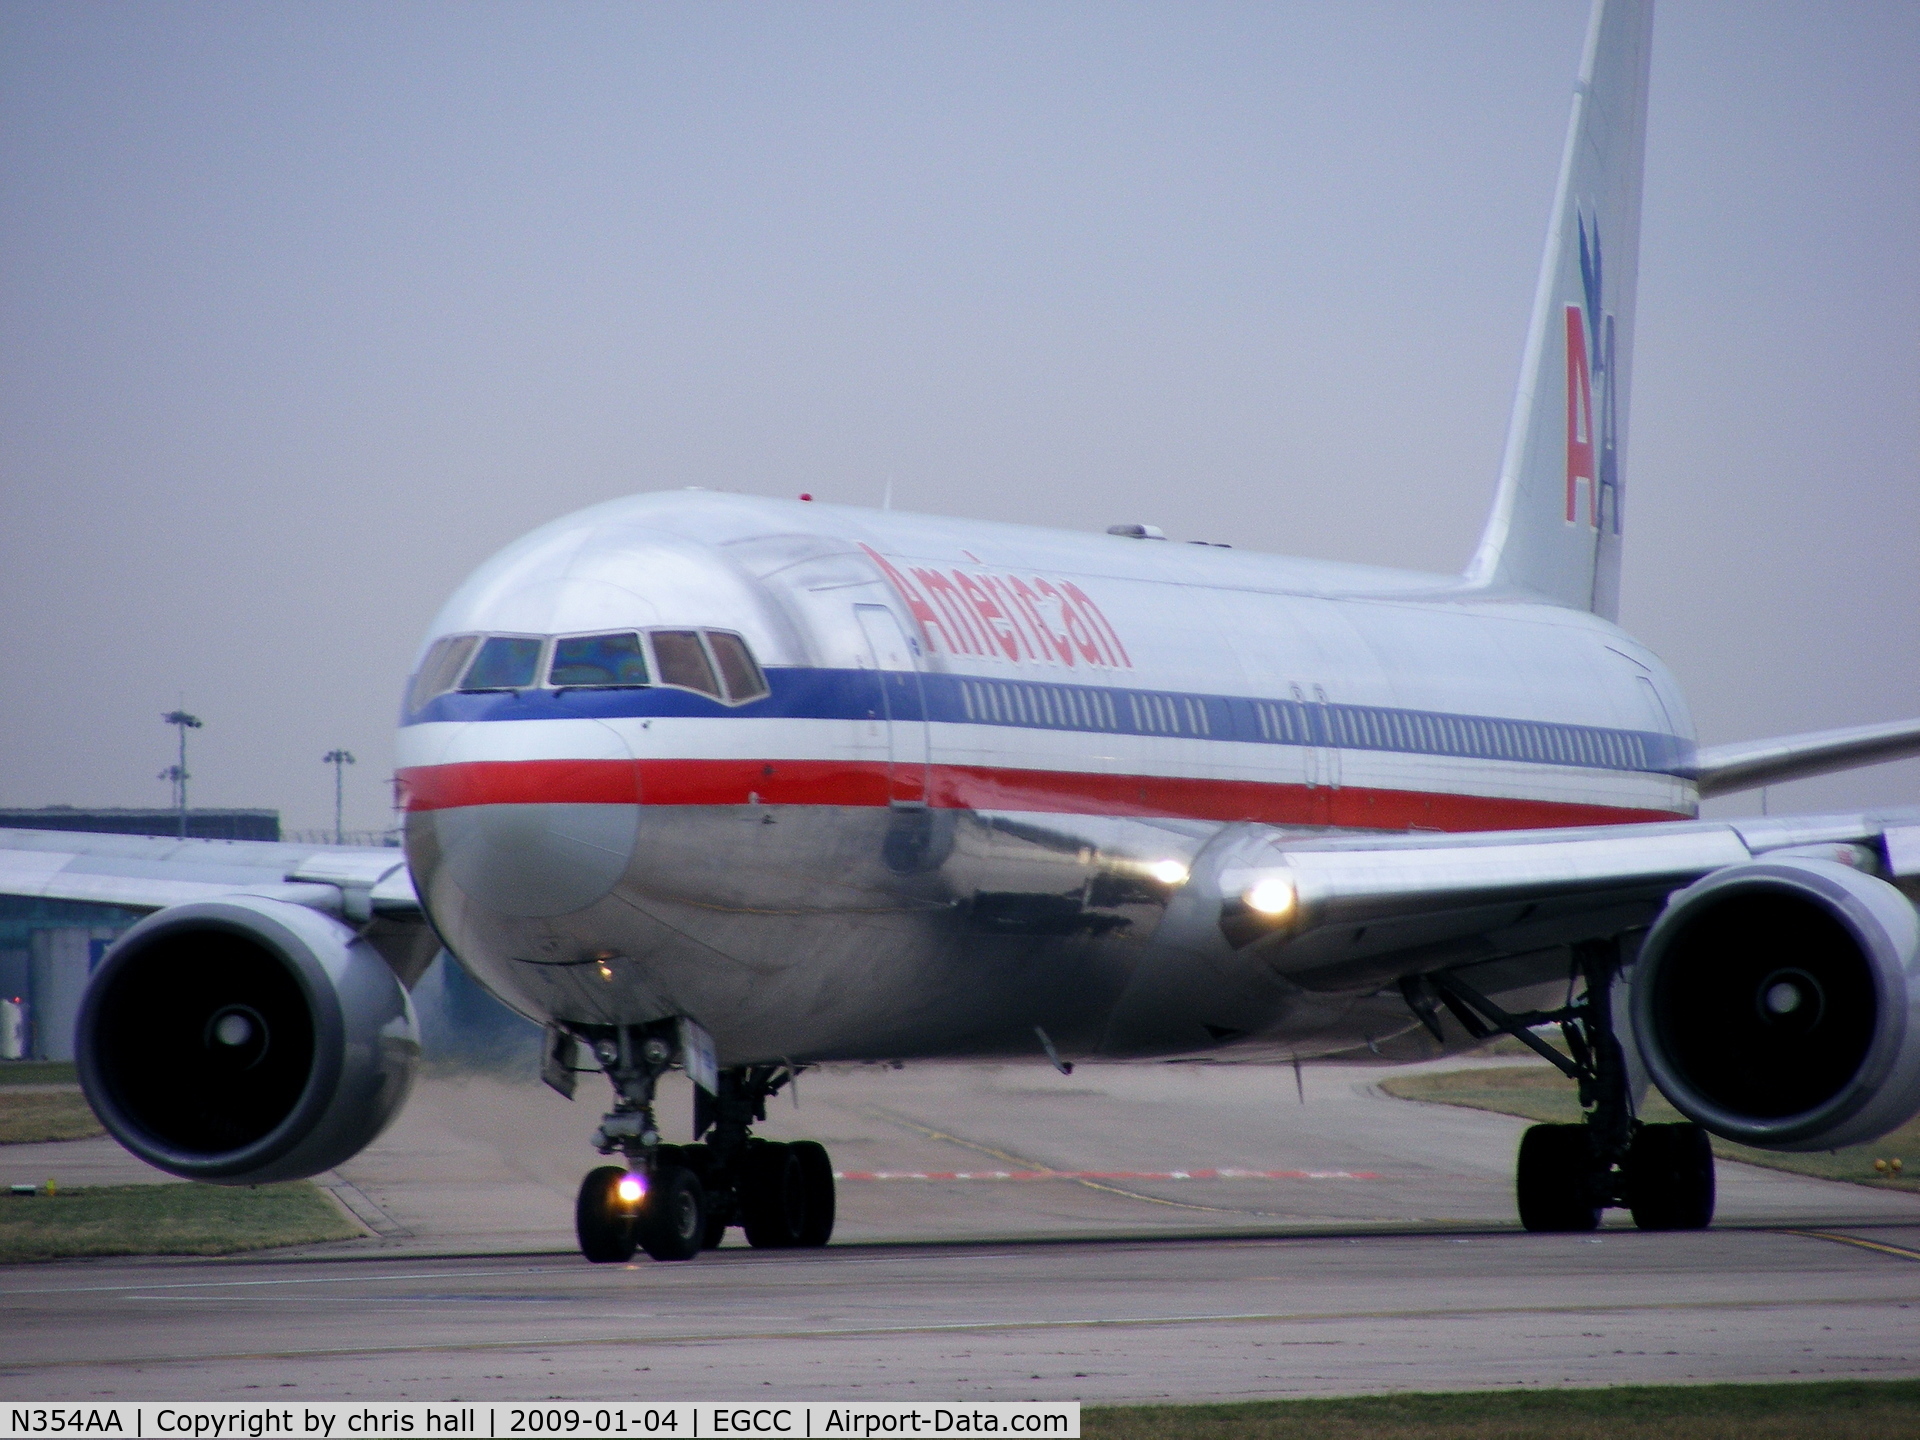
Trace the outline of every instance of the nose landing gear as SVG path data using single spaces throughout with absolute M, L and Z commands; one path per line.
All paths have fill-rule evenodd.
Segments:
M 835 1217 L 834 1175 L 826 1149 L 814 1141 L 776 1142 L 752 1136 L 751 1123 L 765 1118 L 766 1100 L 793 1081 L 796 1068 L 784 1065 L 745 1066 L 714 1072 L 715 1090 L 695 1089 L 695 1144 L 663 1144 L 652 1112 L 658 1078 L 674 1063 L 679 1049 L 676 1021 L 645 1026 L 613 1028 L 587 1038 L 616 1092 L 615 1108 L 604 1116 L 594 1142 L 602 1154 L 622 1153 L 628 1164 L 599 1166 L 584 1178 L 576 1205 L 576 1232 L 584 1258 L 599 1263 L 627 1262 L 638 1249 L 657 1260 L 685 1260 L 720 1244 L 729 1225 L 740 1225 L 754 1248 L 823 1247 L 831 1238 Z
M 626 1027 L 592 1040 L 592 1049 L 616 1089 L 615 1108 L 603 1117 L 594 1143 L 603 1155 L 621 1152 L 628 1164 L 595 1168 L 584 1178 L 576 1201 L 576 1233 L 583 1256 L 597 1263 L 625 1263 L 639 1248 L 656 1260 L 691 1260 L 706 1244 L 709 1202 L 697 1175 L 681 1161 L 675 1147 L 662 1146 L 652 1112 L 657 1081 L 673 1061 L 676 1046 L 671 1027 Z

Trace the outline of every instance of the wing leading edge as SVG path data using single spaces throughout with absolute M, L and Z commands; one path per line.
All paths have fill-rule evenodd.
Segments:
M 0 894 L 111 905 L 132 910 L 153 910 L 237 893 L 294 902 L 350 921 L 422 917 L 402 852 L 392 848 L 315 847 L 272 842 L 156 838 L 57 831 L 0 829 Z
M 1267 963 L 1297 985 L 1316 990 L 1357 990 L 1407 975 L 1547 950 L 1650 926 L 1673 893 L 1716 871 L 1760 859 L 1798 858 L 1837 864 L 1898 883 L 1920 876 L 1920 808 L 1876 813 L 1482 833 L 1306 837 L 1249 826 L 1238 831 L 1210 867 L 1222 908 L 1222 929 L 1231 945 L 1264 950 Z M 1277 912 L 1263 916 L 1246 901 L 1265 882 Z
M 1920 755 L 1920 718 L 1700 748 L 1679 773 L 1694 780 L 1703 798 Z

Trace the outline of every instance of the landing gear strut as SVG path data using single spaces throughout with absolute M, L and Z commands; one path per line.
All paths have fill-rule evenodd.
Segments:
M 740 1224 L 750 1245 L 760 1248 L 818 1247 L 828 1243 L 836 1217 L 833 1170 L 825 1148 L 813 1141 L 782 1143 L 751 1136 L 751 1122 L 766 1120 L 765 1101 L 795 1079 L 791 1067 L 763 1065 L 720 1071 L 716 1096 L 696 1090 L 694 1126 L 696 1137 L 709 1136 L 707 1145 L 688 1147 L 708 1151 L 713 1172 L 726 1177 L 732 1201 L 724 1223 Z
M 585 1038 L 615 1089 L 615 1107 L 604 1116 L 593 1141 L 602 1154 L 621 1153 L 627 1164 L 597 1167 L 582 1182 L 576 1208 L 576 1230 L 583 1256 L 594 1262 L 625 1262 L 638 1248 L 656 1260 L 685 1260 L 720 1244 L 729 1225 L 741 1225 L 751 1246 L 763 1248 L 816 1247 L 829 1243 L 835 1219 L 834 1175 L 826 1150 L 814 1141 L 779 1143 L 751 1135 L 751 1123 L 766 1119 L 766 1100 L 793 1082 L 797 1069 L 787 1065 L 743 1066 L 716 1072 L 716 1094 L 696 1087 L 693 1145 L 663 1144 L 653 1113 L 658 1078 L 680 1057 L 677 1021 L 606 1029 Z
M 1648 1124 L 1636 1118 L 1623 1050 L 1613 1027 L 1612 989 L 1620 971 L 1620 944 L 1616 938 L 1573 946 L 1573 972 L 1585 983 L 1582 998 L 1554 1011 L 1510 1014 L 1453 975 L 1411 977 L 1402 984 L 1411 1009 L 1438 1035 L 1437 999 L 1476 1039 L 1501 1031 L 1527 1044 L 1577 1083 L 1584 1120 L 1577 1124 L 1536 1124 L 1523 1135 L 1516 1168 L 1516 1194 L 1521 1221 L 1529 1231 L 1572 1232 L 1597 1229 L 1605 1208 L 1624 1207 L 1641 1229 L 1699 1229 L 1711 1224 L 1715 1199 L 1713 1160 L 1707 1133 L 1693 1124 Z M 1532 1033 L 1532 1027 L 1557 1022 L 1571 1052 L 1565 1056 Z
M 698 1254 L 705 1242 L 709 1201 L 698 1176 L 683 1163 L 673 1147 L 662 1146 L 652 1110 L 657 1081 L 674 1059 L 677 1043 L 672 1022 L 642 1027 L 623 1027 L 592 1040 L 592 1050 L 617 1092 L 614 1109 L 605 1115 L 593 1142 L 603 1155 L 622 1154 L 626 1165 L 597 1167 L 584 1178 L 576 1204 L 576 1231 L 583 1256 L 598 1263 L 625 1262 L 639 1248 L 656 1260 L 686 1260 Z

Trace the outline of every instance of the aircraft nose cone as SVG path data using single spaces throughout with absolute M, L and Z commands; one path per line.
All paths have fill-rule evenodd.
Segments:
M 585 719 L 539 724 L 539 739 L 551 758 L 498 759 L 502 741 L 497 724 L 474 723 L 454 738 L 439 763 L 473 774 L 479 802 L 434 811 L 440 861 L 446 876 L 473 902 L 500 915 L 541 919 L 576 912 L 606 896 L 623 877 L 633 853 L 639 825 L 637 768 L 625 742 L 608 726 Z

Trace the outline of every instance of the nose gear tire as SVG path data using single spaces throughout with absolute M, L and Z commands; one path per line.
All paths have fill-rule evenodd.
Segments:
M 616 1187 L 626 1171 L 616 1166 L 601 1166 L 589 1172 L 582 1182 L 576 1204 L 576 1232 L 581 1251 L 587 1260 L 597 1263 L 620 1263 L 631 1259 L 636 1247 L 635 1217 L 631 1208 L 619 1200 Z
M 704 1192 L 697 1177 L 687 1168 L 677 1165 L 656 1166 L 635 1226 L 639 1246 L 655 1261 L 689 1260 L 699 1254 L 705 1243 L 707 1232 L 707 1210 Z

